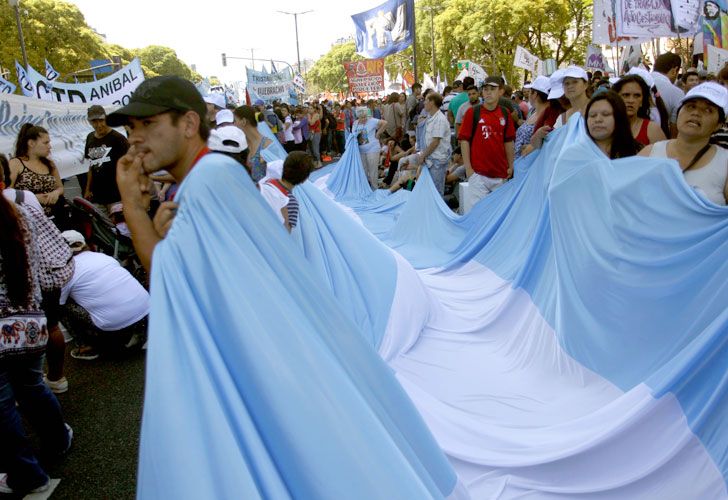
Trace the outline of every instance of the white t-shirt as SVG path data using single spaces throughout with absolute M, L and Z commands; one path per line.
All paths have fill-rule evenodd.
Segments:
M 266 182 L 262 182 L 266 179 L 263 179 L 263 181 L 259 182 L 259 189 L 262 196 L 272 209 L 281 224 L 285 223 L 281 210 L 289 204 L 289 197 L 282 193 L 280 189 Z
M 425 143 L 424 148 L 428 147 L 434 138 L 439 138 L 440 140 L 438 145 L 428 158 L 435 161 L 448 161 L 451 151 L 450 128 L 448 119 L 438 110 L 432 115 L 427 118 L 425 129 Z
M 672 83 L 664 74 L 653 71 L 651 74 L 654 80 L 655 84 L 668 112 L 671 123 L 676 123 L 677 117 L 677 110 L 681 101 L 685 93 Z
M 60 304 L 65 304 L 69 297 L 88 311 L 95 326 L 104 331 L 116 331 L 131 325 L 145 317 L 149 312 L 150 305 L 149 294 L 136 279 L 113 258 L 98 252 L 85 251 L 73 257 L 75 264 L 74 274 L 61 291 Z
M 368 118 L 366 122 L 363 124 L 356 120 L 352 127 L 352 133 L 357 136 L 358 143 L 360 152 L 365 153 L 371 153 L 378 152 L 380 147 L 379 141 L 376 137 L 376 130 L 381 120 L 373 118 Z
M 23 190 L 24 198 L 23 204 L 24 203 L 37 209 L 38 211 L 43 212 L 43 209 L 35 194 L 27 190 Z M 7 188 L 3 190 L 3 194 L 5 198 L 14 203 L 16 199 L 16 189 L 12 188 Z
M 290 141 L 294 141 L 293 128 L 293 122 L 290 116 L 286 116 L 284 123 L 284 137 L 286 142 Z M 285 124 L 288 124 L 288 127 L 286 128 Z

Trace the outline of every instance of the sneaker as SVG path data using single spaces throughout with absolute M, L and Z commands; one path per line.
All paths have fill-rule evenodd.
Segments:
M 0 473 L 0 493 L 7 494 L 11 494 L 15 493 L 14 490 L 7 485 L 7 473 Z M 29 491 L 28 493 L 40 493 L 46 491 L 50 488 L 50 478 L 47 478 L 46 483 L 36 488 Z
M 62 454 L 66 454 L 70 449 L 73 441 L 74 434 L 73 430 L 69 424 L 65 423 L 64 423 L 66 430 L 67 428 L 68 436 L 68 445 L 67 447 Z
M 56 394 L 60 394 L 68 391 L 69 385 L 66 377 L 62 377 L 61 379 L 54 381 L 49 380 L 47 377 L 44 377 L 44 380 L 49 389 Z
M 75 359 L 89 361 L 97 359 L 100 355 L 94 351 L 90 348 L 86 348 L 82 350 L 81 346 L 75 348 L 70 351 L 70 356 Z

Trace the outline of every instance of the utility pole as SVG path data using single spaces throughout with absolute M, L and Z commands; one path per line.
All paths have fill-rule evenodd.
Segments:
M 294 17 L 295 30 L 296 42 L 297 58 L 298 70 L 299 73 L 304 73 L 301 66 L 300 55 L 299 40 L 297 18 L 298 15 L 303 15 L 314 11 L 309 9 L 308 11 L 298 12 L 293 12 L 277 11 L 277 12 L 288 15 L 293 15 Z
M 430 15 L 431 48 L 432 54 L 432 68 L 433 78 L 435 75 L 437 70 L 436 65 L 436 55 L 434 33 L 434 13 L 435 7 L 429 6 L 422 10 L 429 11 Z
M 16 20 L 18 36 L 22 55 L 24 66 L 27 70 L 28 66 L 28 62 L 25 44 L 20 15 L 19 8 L 19 0 L 8 0 L 9 5 L 13 8 Z
M 248 48 L 243 50 L 250 50 L 251 55 L 250 59 L 252 62 L 252 68 L 255 72 L 255 63 L 254 50 L 258 49 L 256 48 Z

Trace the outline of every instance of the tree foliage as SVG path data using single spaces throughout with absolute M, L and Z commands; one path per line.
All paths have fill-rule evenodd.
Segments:
M 421 0 L 415 3 L 418 77 L 426 72 L 434 77 L 439 72 L 451 82 L 457 73 L 456 64 L 458 60 L 469 59 L 483 66 L 489 74 L 504 74 L 509 81 L 513 81 L 524 72 L 512 66 L 516 48 L 519 44 L 542 59 L 554 58 L 558 64 L 569 63 L 583 64 L 587 46 L 591 39 L 592 0 L 508 0 Z M 307 80 L 324 90 L 339 91 L 347 87 L 341 62 L 356 59 L 354 44 L 350 43 L 335 46 L 319 60 L 307 76 Z M 391 76 L 412 69 L 412 47 L 385 58 L 385 67 Z M 432 62 L 432 35 L 434 31 L 435 67 Z
M 306 76 L 307 83 L 318 90 L 327 91 L 339 91 L 348 89 L 343 63 L 349 61 L 363 60 L 364 58 L 356 54 L 355 42 L 351 41 L 341 44 L 334 45 L 328 53 L 319 59 L 309 71 Z
M 119 56 L 123 63 L 128 63 L 135 57 L 139 57 L 147 77 L 165 74 L 173 74 L 194 80 L 201 78 L 178 58 L 174 50 L 166 47 L 152 46 L 141 49 L 131 49 L 108 43 L 92 28 L 87 24 L 81 11 L 73 4 L 60 0 L 25 0 L 20 3 L 20 14 L 29 65 L 43 72 L 45 58 L 49 60 L 56 70 L 63 75 L 87 68 L 92 59 L 109 59 L 114 56 Z M 23 61 L 19 43 L 14 10 L 9 6 L 7 1 L 0 0 L 0 38 L 4 42 L 0 47 L 0 64 L 3 68 L 10 69 L 10 79 L 15 81 L 14 60 Z

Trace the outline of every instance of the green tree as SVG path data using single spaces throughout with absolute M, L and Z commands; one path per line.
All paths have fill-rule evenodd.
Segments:
M 328 53 L 319 59 L 307 73 L 306 78 L 309 89 L 307 89 L 309 93 L 315 93 L 315 90 L 338 92 L 342 90 L 348 90 L 348 85 L 343 65 L 344 62 L 361 60 L 365 59 L 357 54 L 354 42 L 350 41 L 342 44 L 335 44 Z
M 90 59 L 106 58 L 110 55 L 101 37 L 86 24 L 84 16 L 75 5 L 59 0 L 26 0 L 20 4 L 21 22 L 27 50 L 29 64 L 41 71 L 44 66 L 44 59 L 48 59 L 59 73 L 68 73 L 87 67 Z M 23 61 L 19 45 L 14 13 L 7 2 L 0 2 L 0 37 L 4 42 L 0 48 L 0 64 L 7 68 L 14 68 L 14 60 Z
M 140 60 L 143 66 L 149 69 L 156 75 L 175 75 L 189 79 L 193 79 L 193 73 L 189 66 L 179 59 L 176 53 L 173 49 L 162 46 L 152 45 L 144 48 L 132 51 Z

